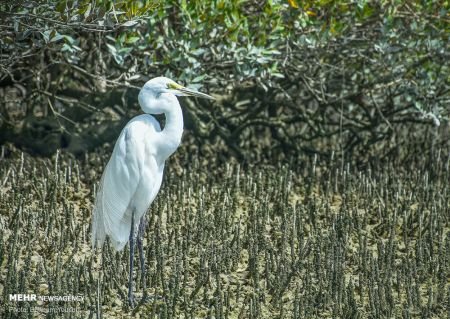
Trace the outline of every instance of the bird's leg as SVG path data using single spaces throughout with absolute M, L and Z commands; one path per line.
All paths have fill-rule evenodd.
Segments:
M 131 307 L 134 307 L 134 303 L 133 284 L 133 266 L 134 246 L 134 223 L 135 209 L 133 209 L 132 213 L 131 224 L 131 228 L 129 241 L 130 245 L 130 263 L 129 276 L 128 297 L 129 302 Z
M 146 222 L 145 216 L 146 215 L 142 216 L 140 221 L 137 239 L 137 243 L 139 252 L 140 263 L 141 275 L 141 279 L 143 291 L 143 295 L 142 298 L 145 299 L 147 294 L 146 289 L 146 276 L 145 257 L 143 248 L 144 230 L 145 232 Z

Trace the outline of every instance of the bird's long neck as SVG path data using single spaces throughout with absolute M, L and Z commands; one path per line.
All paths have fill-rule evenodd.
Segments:
M 162 151 L 161 154 L 166 158 L 173 154 L 180 144 L 183 131 L 183 117 L 182 110 L 175 96 L 174 99 L 177 103 L 173 103 L 164 113 L 166 119 L 164 128 L 160 134 L 161 147 Z
M 143 111 L 149 114 L 160 114 L 164 113 L 166 120 L 164 129 L 158 134 L 158 157 L 161 162 L 164 162 L 169 156 L 175 152 L 181 141 L 183 130 L 183 114 L 178 100 L 175 95 L 169 94 L 162 94 L 154 95 L 153 92 L 141 90 L 139 97 L 139 102 Z

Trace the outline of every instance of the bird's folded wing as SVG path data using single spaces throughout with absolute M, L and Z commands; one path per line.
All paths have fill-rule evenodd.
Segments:
M 140 173 L 144 160 L 143 148 L 139 146 L 140 140 L 133 137 L 132 130 L 126 127 L 122 132 L 115 146 L 112 156 L 105 169 L 98 191 L 96 199 L 92 227 L 93 239 L 93 246 L 101 245 L 105 239 L 107 234 L 110 238 L 112 244 L 116 250 L 122 250 L 128 240 L 131 229 L 131 216 L 133 208 L 131 206 L 133 198 L 139 183 Z

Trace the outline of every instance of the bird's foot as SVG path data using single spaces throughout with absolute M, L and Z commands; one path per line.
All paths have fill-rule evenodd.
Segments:
M 132 313 L 135 314 L 138 312 L 140 307 L 146 304 L 150 304 L 154 302 L 157 302 L 163 300 L 163 297 L 158 295 L 150 295 L 146 293 L 145 292 L 142 296 L 142 297 L 135 297 L 136 305 L 135 307 L 131 307 L 132 309 Z
M 129 292 L 128 297 L 128 301 L 130 308 L 134 308 L 135 302 L 135 298 L 133 293 L 130 294 Z
M 128 297 L 128 303 L 131 309 L 132 308 L 137 308 L 142 305 L 146 303 L 154 302 L 155 301 L 159 301 L 163 299 L 163 297 L 158 295 L 150 295 L 146 293 L 142 294 L 142 296 L 139 296 L 139 292 L 137 297 L 133 294 L 129 294 Z

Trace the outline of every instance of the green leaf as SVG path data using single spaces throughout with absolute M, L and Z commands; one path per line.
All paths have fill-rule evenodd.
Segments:
M 117 54 L 117 49 L 115 48 L 116 47 L 110 44 L 106 44 L 106 47 L 107 45 L 109 52 L 110 50 L 110 53 L 114 55 Z
M 136 20 L 129 20 L 131 21 L 127 21 L 121 25 L 125 27 L 130 27 L 134 26 L 140 22 Z
M 206 74 L 205 74 L 198 76 L 193 79 L 192 81 L 193 83 L 202 82 L 206 76 Z
M 76 42 L 75 39 L 74 40 L 71 36 L 67 35 L 62 35 L 63 38 L 71 45 L 72 45 Z
M 47 30 L 43 32 L 41 32 L 41 33 L 46 44 L 47 43 L 48 43 L 50 39 L 51 31 L 52 30 Z
M 50 40 L 50 42 L 56 42 L 60 40 L 65 38 L 64 36 L 56 32 L 56 33 Z
M 137 40 L 138 42 L 140 38 L 135 36 L 131 36 L 133 37 L 129 37 L 126 39 L 126 43 L 129 44 L 133 44 L 137 42 Z

